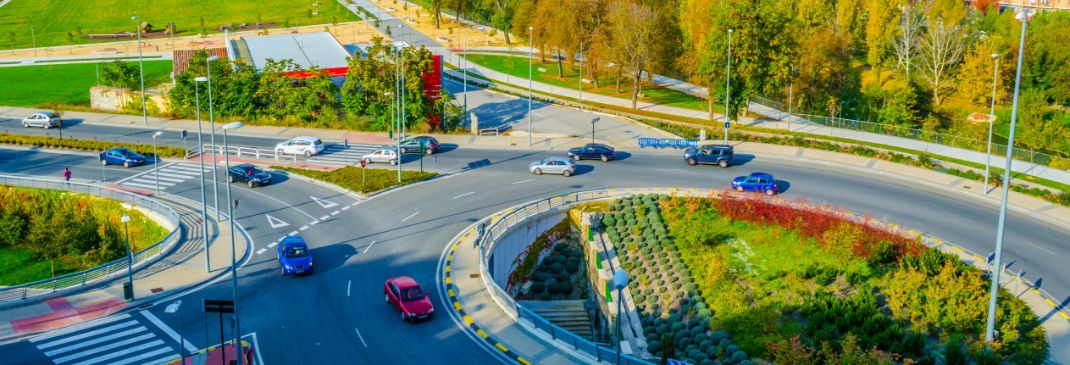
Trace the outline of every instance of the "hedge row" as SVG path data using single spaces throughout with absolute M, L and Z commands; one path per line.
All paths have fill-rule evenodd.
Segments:
M 277 166 L 272 166 L 273 169 L 299 174 L 311 178 L 328 182 L 350 190 L 365 193 L 375 192 L 398 186 L 406 185 L 430 179 L 439 174 L 432 172 L 402 171 L 402 178 L 400 184 L 397 180 L 397 170 L 391 169 L 365 169 L 362 184 L 362 172 L 360 167 L 348 166 L 335 170 L 327 171 L 303 169 Z
M 18 135 L 6 133 L 0 133 L 0 144 L 6 144 L 61 149 L 71 149 L 102 152 L 107 149 L 115 147 L 125 147 L 138 152 L 144 155 L 151 155 L 153 150 L 153 145 L 112 142 L 108 141 L 86 140 L 67 138 L 60 139 L 56 137 L 40 136 Z M 178 157 L 185 158 L 185 151 L 183 148 L 168 146 L 157 145 L 156 151 L 160 157 L 171 158 Z

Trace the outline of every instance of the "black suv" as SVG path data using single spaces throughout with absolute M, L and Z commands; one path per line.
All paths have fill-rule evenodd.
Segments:
M 725 168 L 732 164 L 734 157 L 734 150 L 732 146 L 726 145 L 715 145 L 706 145 L 687 149 L 683 156 L 688 165 L 693 166 L 699 164 L 715 164 Z
M 228 180 L 230 183 L 239 182 L 247 183 L 250 188 L 257 186 L 262 186 L 270 184 L 272 175 L 251 164 L 240 164 L 242 165 L 232 166 L 228 171 Z
M 599 159 L 605 162 L 615 158 L 615 151 L 612 147 L 601 144 L 592 143 L 581 147 L 578 147 L 568 150 L 568 157 L 576 161 L 579 161 L 583 159 Z

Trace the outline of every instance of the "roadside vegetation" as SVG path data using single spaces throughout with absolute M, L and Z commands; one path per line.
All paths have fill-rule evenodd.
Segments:
M 151 24 L 156 32 L 166 30 L 168 22 L 175 23 L 176 36 L 189 36 L 221 33 L 220 26 L 245 24 L 250 28 L 259 22 L 269 28 L 289 27 L 303 25 L 324 24 L 358 20 L 357 16 L 334 1 L 243 0 L 221 2 L 209 0 L 167 0 L 147 2 L 133 2 L 121 0 L 105 0 L 62 2 L 43 0 L 16 0 L 0 8 L 0 16 L 6 20 L 0 24 L 0 49 L 31 48 L 35 38 L 37 47 L 90 43 L 115 40 L 91 40 L 89 34 L 133 33 L 138 28 L 131 16 L 140 16 L 142 21 Z M 161 33 L 158 37 L 167 37 Z
M 363 185 L 361 167 L 347 166 L 339 169 L 328 171 L 272 166 L 272 169 L 293 173 L 334 184 L 346 189 L 366 194 L 377 192 L 391 188 L 411 184 L 433 178 L 439 174 L 432 172 L 423 172 L 402 170 L 402 182 L 397 183 L 397 169 L 381 169 L 367 168 Z
M 68 137 L 62 138 L 47 136 L 37 136 L 0 133 L 0 144 L 41 147 L 45 148 L 66 149 L 83 150 L 87 151 L 100 152 L 113 147 L 126 147 L 145 156 L 152 156 L 153 146 L 144 144 L 136 144 L 91 140 L 73 139 Z M 179 147 L 163 146 L 157 145 L 156 150 L 160 158 L 185 158 L 185 150 Z
M 16 285 L 87 269 L 126 256 L 126 244 L 121 216 L 125 214 L 132 218 L 128 225 L 132 250 L 137 251 L 166 237 L 167 231 L 139 211 L 125 208 L 117 201 L 86 195 L 57 191 L 5 186 L 0 186 L 0 273 L 0 285 Z
M 140 86 L 139 82 L 134 85 L 111 84 L 107 80 L 109 69 L 133 69 L 135 78 L 139 80 L 137 61 L 127 61 L 117 61 L 121 67 L 112 62 L 0 67 L 0 80 L 3 80 L 4 87 L 0 88 L 0 105 L 9 106 L 48 108 L 52 109 L 89 108 L 89 89 L 95 85 L 130 86 Z M 144 61 L 146 87 L 168 82 L 172 67 L 172 61 Z M 8 7 L 20 3 L 17 1 L 0 8 L 0 15 Z M 140 114 L 140 103 L 137 112 Z
M 949 255 L 926 247 L 914 240 L 822 212 L 794 208 L 759 199 L 714 199 L 643 195 L 620 199 L 610 205 L 603 223 L 610 238 L 621 250 L 622 265 L 632 277 L 631 289 L 640 311 L 651 353 L 659 356 L 668 353 L 696 364 L 711 364 L 715 360 L 732 364 L 750 363 L 749 356 L 779 363 L 810 364 L 839 363 L 993 363 L 1042 364 L 1048 352 L 1045 333 L 1034 313 L 1020 300 L 1001 290 L 999 337 L 993 355 L 985 355 L 982 342 L 987 304 L 987 278 L 978 270 Z
M 509 284 L 522 286 L 515 296 L 519 300 L 568 300 L 587 299 L 590 293 L 589 282 L 585 265 L 583 249 L 579 240 L 579 231 L 572 226 L 570 219 L 566 218 L 539 236 L 527 250 L 527 254 L 509 278 Z

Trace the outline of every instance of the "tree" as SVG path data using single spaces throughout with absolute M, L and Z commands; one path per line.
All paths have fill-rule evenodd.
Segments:
M 895 27 L 889 26 L 894 23 L 896 15 L 896 9 L 893 2 L 886 0 L 867 0 L 866 7 L 868 11 L 866 19 L 865 30 L 865 41 L 867 49 L 866 58 L 867 63 L 875 69 L 878 80 L 878 85 L 881 85 L 881 69 L 883 65 L 890 46 L 895 36 Z
M 505 40 L 507 45 L 511 44 L 510 34 L 510 30 L 512 26 L 513 17 L 516 10 L 516 0 L 491 0 L 493 3 L 493 14 L 491 18 L 491 24 L 496 28 L 502 30 Z
M 441 26 L 441 14 L 442 0 L 431 0 L 431 6 L 434 12 L 435 18 L 435 26 L 438 30 Z
M 928 82 L 930 89 L 933 94 L 933 102 L 937 107 L 942 103 L 941 92 L 950 87 L 952 79 L 957 71 L 956 67 L 962 59 L 967 43 L 963 26 L 958 23 L 948 23 L 937 17 L 934 21 L 930 21 L 926 34 L 921 38 L 920 49 L 922 55 L 921 59 L 924 69 L 923 75 Z
M 684 0 L 680 10 L 681 48 L 682 52 L 676 61 L 677 67 L 687 75 L 689 81 L 707 88 L 707 97 L 709 112 L 708 118 L 712 121 L 714 117 L 714 89 L 713 80 L 701 71 L 702 61 L 714 57 L 709 53 L 710 49 L 707 45 L 707 40 L 713 30 L 723 28 L 714 24 L 723 21 L 724 13 L 718 0 Z
M 631 98 L 633 109 L 637 108 L 642 74 L 651 66 L 650 52 L 658 19 L 658 13 L 651 7 L 636 3 L 632 0 L 615 0 L 610 3 L 607 18 L 607 24 L 613 37 L 617 41 L 616 46 L 620 53 L 620 59 L 623 63 L 618 66 L 629 70 L 629 75 L 633 80 L 632 94 Z
M 840 0 L 836 2 L 836 17 L 835 25 L 838 33 L 845 37 L 848 46 L 853 49 L 860 45 L 864 37 L 864 11 L 863 4 L 865 0 Z
M 920 37 L 924 23 L 924 19 L 920 13 L 916 12 L 913 6 L 906 6 L 901 15 L 897 36 L 892 44 L 897 61 L 897 67 L 904 71 L 908 86 L 911 82 L 910 75 L 914 59 L 919 52 L 918 40 Z
M 105 64 L 101 71 L 101 83 L 106 86 L 122 88 L 127 88 L 133 90 L 140 90 L 140 74 L 138 68 L 126 62 L 119 60 Z
M 342 98 L 342 108 L 350 118 L 360 115 L 368 115 L 372 121 L 368 128 L 372 130 L 387 130 L 390 126 L 391 109 L 395 98 L 399 96 L 395 90 L 395 80 L 399 73 L 396 57 L 403 61 L 405 80 L 405 120 L 408 127 L 420 126 L 439 127 L 428 123 L 442 121 L 431 116 L 441 114 L 442 104 L 449 100 L 436 99 L 424 91 L 424 74 L 431 71 L 434 62 L 429 51 L 425 47 L 396 49 L 382 38 L 375 37 L 372 45 L 365 52 L 367 56 L 351 58 L 346 78 L 341 90 Z
M 993 74 L 996 61 L 990 55 L 1000 53 L 991 42 L 986 40 L 977 44 L 970 52 L 965 55 L 958 85 L 958 90 L 973 104 L 987 106 L 991 102 L 993 81 L 997 83 L 997 89 L 996 100 L 1002 100 L 1006 95 L 1006 89 L 1004 85 L 1007 73 L 998 72 L 996 80 L 993 80 Z M 1006 69 L 1009 62 L 1002 60 L 1002 69 Z

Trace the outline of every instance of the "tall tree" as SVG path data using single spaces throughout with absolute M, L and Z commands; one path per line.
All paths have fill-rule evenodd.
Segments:
M 488 0 L 493 3 L 492 9 L 491 24 L 496 28 L 502 31 L 507 45 L 511 44 L 510 31 L 512 28 L 512 23 L 516 10 L 517 0 Z
M 613 0 L 609 5 L 607 17 L 607 24 L 616 42 L 616 46 L 620 53 L 620 60 L 625 63 L 618 65 L 627 69 L 633 85 L 631 92 L 632 108 L 636 109 L 641 86 L 641 77 L 651 64 L 650 52 L 654 39 L 659 16 L 653 8 L 637 3 L 633 0 Z
M 920 47 L 922 55 L 923 74 L 933 95 L 933 104 L 938 107 L 942 102 L 942 92 L 950 87 L 952 79 L 956 72 L 958 64 L 961 60 L 967 44 L 963 24 L 945 22 L 941 17 L 930 20 L 927 33 L 921 38 Z
M 965 55 L 958 85 L 958 92 L 968 98 L 972 104 L 987 106 L 991 102 L 993 82 L 997 84 L 996 101 L 1004 98 L 1006 94 L 1005 80 L 1009 74 L 1002 70 L 1007 70 L 1010 63 L 1007 59 L 1001 60 L 1001 70 L 996 75 L 996 79 L 992 80 L 996 60 L 991 57 L 992 54 L 1000 54 L 989 37 L 984 41 L 979 43 L 969 52 Z
M 912 80 L 910 76 L 912 68 L 916 65 L 914 61 L 919 52 L 919 39 L 922 33 L 924 24 L 924 16 L 912 6 L 906 6 L 902 12 L 900 17 L 898 33 L 892 45 L 897 61 L 897 67 L 903 70 L 906 76 L 907 83 L 910 84 Z
M 434 12 L 435 18 L 435 26 L 438 30 L 441 26 L 441 9 L 443 0 L 431 0 L 431 6 Z
M 707 39 L 714 29 L 723 29 L 722 23 L 726 14 L 720 0 L 685 0 L 681 5 L 680 11 L 681 47 L 682 52 L 677 61 L 677 67 L 687 75 L 689 81 L 707 88 L 708 118 L 711 122 L 714 118 L 714 94 L 715 86 L 711 76 L 702 72 L 702 65 L 704 61 L 715 57 L 709 53 L 710 49 L 707 45 Z
M 867 12 L 865 28 L 865 40 L 867 51 L 866 56 L 866 60 L 869 65 L 875 69 L 878 80 L 878 85 L 880 85 L 882 68 L 890 46 L 894 38 L 895 27 L 889 25 L 895 23 L 897 13 L 897 9 L 894 2 L 887 0 L 866 0 L 866 6 Z

